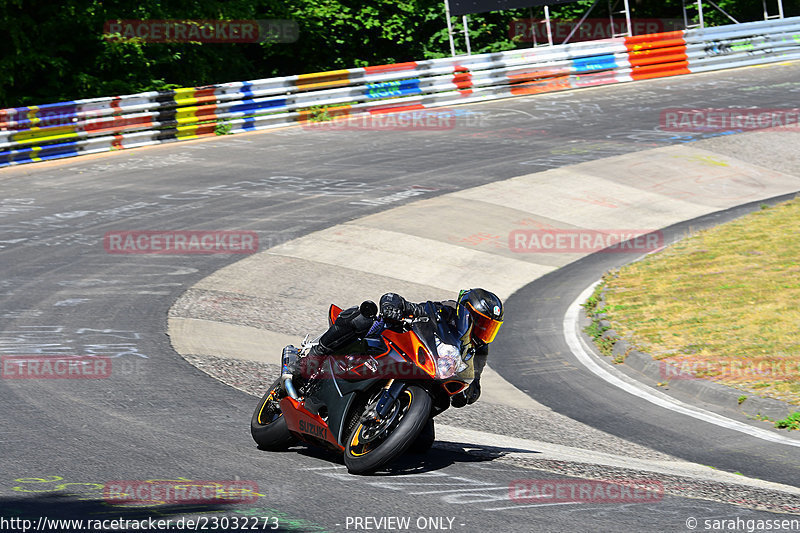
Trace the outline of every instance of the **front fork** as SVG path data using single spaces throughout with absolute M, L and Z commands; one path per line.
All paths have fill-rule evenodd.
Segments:
M 367 414 L 367 417 L 372 416 L 376 421 L 382 419 L 388 415 L 394 407 L 395 403 L 405 388 L 405 383 L 391 378 L 384 387 L 381 395 L 375 408 Z

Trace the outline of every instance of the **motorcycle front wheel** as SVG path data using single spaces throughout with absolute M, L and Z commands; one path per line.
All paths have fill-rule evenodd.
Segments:
M 295 443 L 296 439 L 289 431 L 285 420 L 279 406 L 282 390 L 279 378 L 272 385 L 257 405 L 251 420 L 251 434 L 260 449 L 273 451 L 284 450 Z
M 409 385 L 403 390 L 391 412 L 381 420 L 359 421 L 348 438 L 343 461 L 351 474 L 365 474 L 377 470 L 402 454 L 413 444 L 428 422 L 432 405 L 432 398 L 426 390 L 416 385 Z M 379 392 L 366 406 L 362 413 L 356 414 L 360 417 L 376 403 L 381 394 Z

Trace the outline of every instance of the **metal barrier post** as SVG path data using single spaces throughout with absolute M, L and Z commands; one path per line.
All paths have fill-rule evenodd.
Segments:
M 698 23 L 690 23 L 688 18 L 687 9 L 687 0 L 683 0 L 682 5 L 684 20 L 684 24 L 686 29 L 704 28 L 704 18 L 703 11 L 702 0 L 698 0 L 695 2 L 691 2 L 697 10 Z
M 445 10 L 448 32 L 449 41 L 451 53 L 451 57 L 455 57 L 455 51 L 453 35 L 452 23 L 450 17 L 449 0 L 444 0 Z
M 624 9 L 620 11 L 614 11 L 619 0 L 609 0 L 609 15 L 611 27 L 611 37 L 614 38 L 628 36 L 632 36 L 631 18 L 630 13 L 629 0 L 624 0 Z M 625 32 L 617 33 L 614 21 L 614 15 L 624 14 L 626 19 L 626 25 L 627 31 Z
M 468 20 L 467 15 L 463 15 L 462 20 L 464 29 L 464 33 L 466 45 L 467 55 L 471 55 L 471 46 L 469 33 L 468 28 Z
M 762 0 L 764 16 L 764 20 L 780 19 L 784 18 L 783 4 L 782 0 L 777 0 L 778 10 L 778 15 L 770 15 L 767 6 L 766 0 Z

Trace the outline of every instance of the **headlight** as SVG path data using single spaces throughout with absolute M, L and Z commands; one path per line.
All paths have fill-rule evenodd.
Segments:
M 466 366 L 461 359 L 460 351 L 456 346 L 448 344 L 442 343 L 437 338 L 437 350 L 438 354 L 437 365 L 437 379 L 446 379 L 451 377 L 463 370 Z
M 442 343 L 437 340 L 437 351 L 440 357 L 458 357 L 460 354 L 460 352 L 456 346 L 448 344 Z

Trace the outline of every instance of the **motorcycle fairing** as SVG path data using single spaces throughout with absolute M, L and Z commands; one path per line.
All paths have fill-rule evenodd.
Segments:
M 459 366 L 460 370 L 450 377 L 459 380 L 465 381 L 468 386 L 474 378 L 474 362 L 472 357 L 473 353 L 470 335 L 472 325 L 468 311 L 463 305 L 458 305 L 455 321 L 455 329 L 446 323 L 434 303 L 429 301 L 423 304 L 426 314 L 429 319 L 427 322 L 414 322 L 412 330 L 429 351 L 437 360 L 436 368 L 440 367 L 438 361 L 441 355 L 439 351 L 439 345 L 447 345 L 454 346 L 459 352 Z M 447 392 L 452 395 L 458 392 L 456 388 L 446 387 Z
M 341 308 L 333 304 L 331 304 L 329 309 L 329 313 L 328 317 L 329 327 L 332 326 L 338 316 L 342 310 Z
M 429 377 L 433 378 L 436 374 L 435 360 L 430 355 L 431 353 L 416 334 L 412 335 L 398 333 L 392 330 L 387 330 L 382 333 L 389 345 L 394 351 L 402 356 L 404 360 L 409 361 L 425 371 Z
M 302 403 L 288 396 L 282 399 L 280 403 L 280 407 L 286 421 L 288 430 L 294 433 L 303 440 L 310 440 L 323 443 L 344 452 L 344 448 L 333 435 L 328 425 L 319 415 L 312 413 L 306 409 Z
M 344 434 L 346 422 L 346 417 L 359 393 L 368 390 L 381 380 L 376 378 L 351 381 L 339 378 L 334 370 L 336 366 L 336 356 L 325 358 L 319 377 L 320 386 L 316 389 L 300 404 L 305 412 L 315 417 L 324 424 L 336 442 L 337 449 L 343 449 L 343 443 L 348 436 Z M 326 420 L 322 419 L 319 415 L 319 411 L 323 406 L 328 410 Z M 301 434 L 315 437 L 314 433 L 300 432 Z M 294 431 L 290 425 L 289 430 Z

